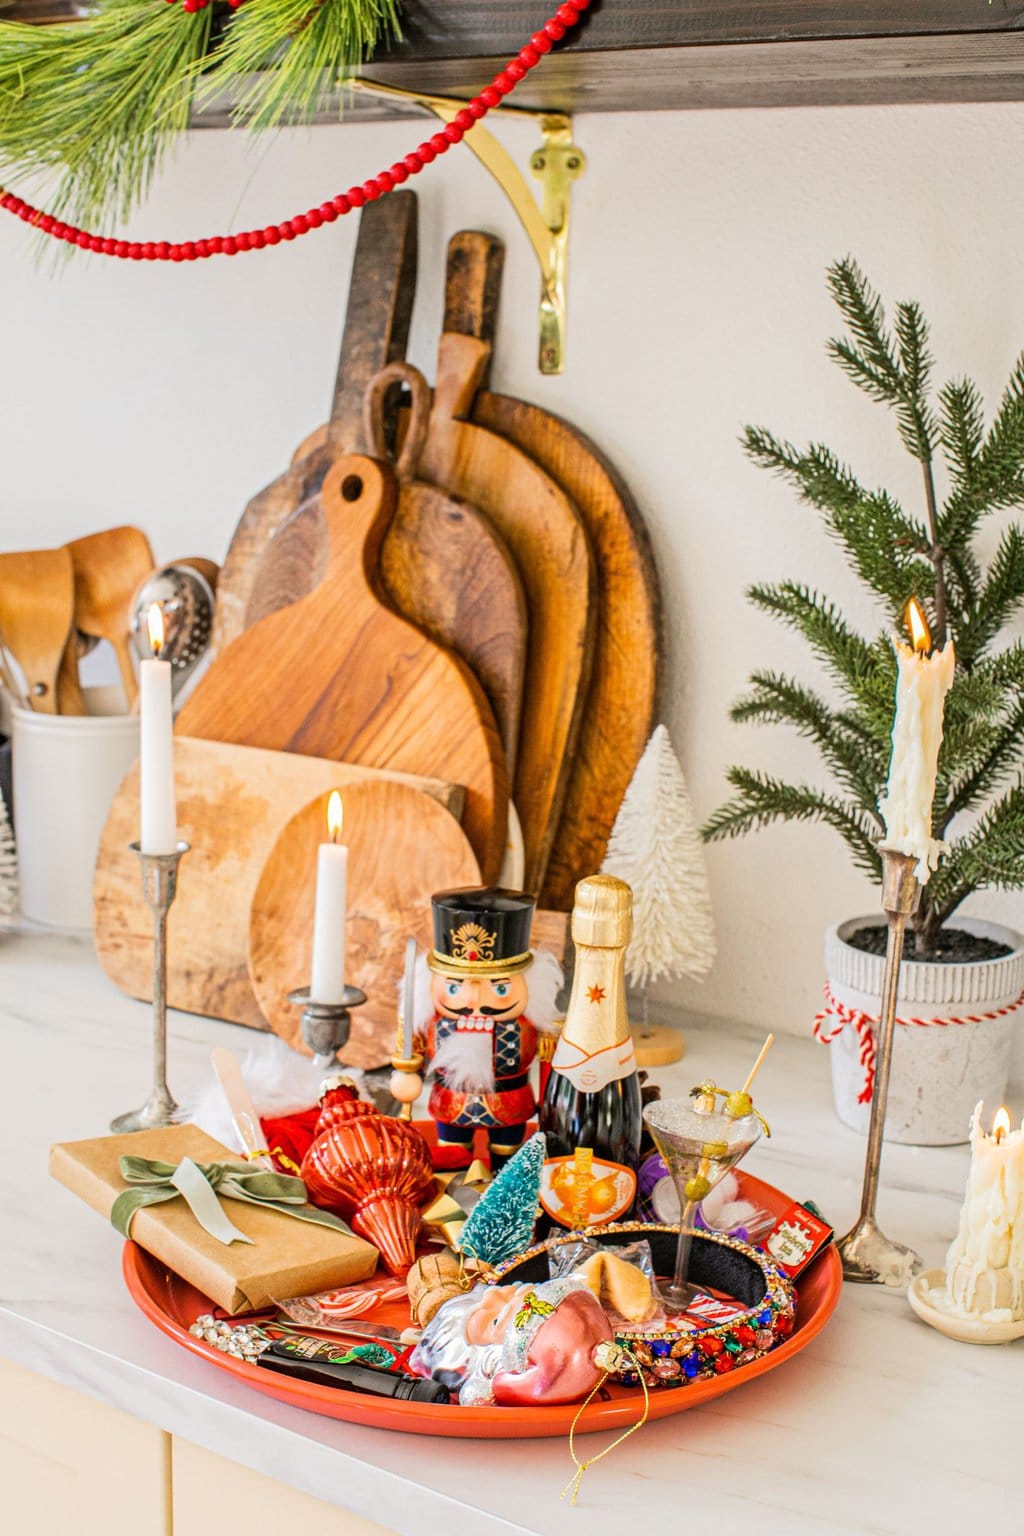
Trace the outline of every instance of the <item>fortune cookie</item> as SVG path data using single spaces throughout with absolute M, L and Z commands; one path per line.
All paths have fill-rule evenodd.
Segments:
M 642 1323 L 653 1317 L 658 1309 L 649 1278 L 637 1267 L 609 1253 L 599 1252 L 573 1271 L 573 1275 L 582 1278 L 602 1305 L 632 1323 Z

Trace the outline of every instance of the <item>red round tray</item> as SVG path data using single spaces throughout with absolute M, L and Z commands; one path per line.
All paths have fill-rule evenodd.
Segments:
M 123 1252 L 123 1273 L 131 1296 L 143 1312 L 162 1332 L 200 1357 L 266 1395 L 322 1415 L 372 1427 L 421 1434 L 481 1438 L 566 1436 L 579 1405 L 527 1408 L 446 1406 L 376 1398 L 283 1377 L 230 1357 L 187 1331 L 197 1317 L 213 1308 L 206 1297 L 130 1241 Z M 733 1372 L 672 1389 L 651 1392 L 649 1419 L 662 1418 L 692 1408 L 737 1388 L 793 1358 L 822 1330 L 838 1303 L 842 1282 L 841 1263 L 834 1247 L 821 1254 L 798 1284 L 795 1328 L 791 1337 L 766 1355 Z M 637 1421 L 643 1397 L 637 1388 L 611 1387 L 608 1400 L 591 1403 L 576 1430 L 577 1434 L 626 1428 Z M 789 1207 L 792 1198 L 752 1176 L 739 1173 L 742 1195 L 779 1216 Z M 373 1321 L 399 1327 L 408 1326 L 408 1310 L 398 1302 L 374 1314 Z

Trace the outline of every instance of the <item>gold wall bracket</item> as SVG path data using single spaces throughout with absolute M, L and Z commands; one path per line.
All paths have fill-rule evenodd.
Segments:
M 570 115 L 497 108 L 507 116 L 537 122 L 544 142 L 530 155 L 530 173 L 541 183 L 539 204 L 512 156 L 485 126 L 478 122 L 462 139 L 500 185 L 518 215 L 538 259 L 541 275 L 539 367 L 542 374 L 557 375 L 563 371 L 566 321 L 566 296 L 572 183 L 584 172 L 587 160 L 573 141 Z M 401 89 L 362 78 L 348 82 L 352 89 L 421 106 L 449 124 L 466 105 L 466 101 Z

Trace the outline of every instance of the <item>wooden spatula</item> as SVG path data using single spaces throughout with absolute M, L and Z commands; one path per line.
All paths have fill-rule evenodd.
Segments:
M 109 642 L 114 649 L 128 706 L 132 706 L 137 690 L 130 637 L 132 599 L 138 586 L 153 569 L 154 561 L 148 539 L 139 529 L 131 526 L 120 526 L 71 541 L 68 545 L 74 572 L 74 628 L 81 634 Z
M 33 709 L 47 714 L 83 712 L 76 671 L 67 670 L 58 689 L 65 655 L 70 649 L 74 603 L 73 561 L 67 548 L 0 555 L 0 623 L 6 644 L 24 675 L 27 695 Z
M 444 778 L 466 786 L 465 829 L 487 882 L 497 875 L 504 849 L 508 794 L 504 755 L 487 698 L 466 666 L 385 606 L 377 574 L 381 543 L 395 509 L 398 483 L 387 465 L 352 454 L 334 462 L 321 490 L 330 548 L 326 577 L 313 593 L 246 630 L 216 658 L 178 715 L 178 729 L 184 734 L 296 752 Z

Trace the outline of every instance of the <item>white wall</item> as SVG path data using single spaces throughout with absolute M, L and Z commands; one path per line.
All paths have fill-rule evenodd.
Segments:
M 933 321 L 939 376 L 971 370 L 992 404 L 1024 342 L 1020 168 L 1024 160 L 1024 105 L 586 117 L 575 125 L 590 168 L 575 192 L 568 369 L 557 381 L 535 372 L 537 275 L 529 249 L 499 191 L 466 151 L 454 152 L 420 177 L 420 286 L 410 358 L 430 374 L 440 317 L 445 241 L 459 226 L 496 230 L 509 246 L 494 386 L 562 411 L 601 444 L 629 481 L 650 525 L 667 595 L 669 651 L 666 717 L 702 816 L 722 798 L 724 767 L 737 760 L 787 774 L 814 775 L 813 755 L 785 732 L 733 727 L 726 711 L 754 664 L 814 672 L 802 645 L 744 603 L 749 582 L 793 576 L 822 587 L 874 627 L 838 552 L 786 487 L 747 464 L 736 443 L 743 422 L 764 422 L 797 439 L 825 438 L 869 480 L 883 481 L 920 511 L 920 483 L 882 408 L 866 402 L 823 355 L 837 320 L 822 279 L 829 261 L 851 251 L 889 298 L 918 296 Z M 139 521 L 162 559 L 199 552 L 220 558 L 246 498 L 281 469 L 296 442 L 323 417 L 329 402 L 356 226 L 351 218 L 284 248 L 183 267 L 78 258 L 58 271 L 34 266 L 31 237 L 13 220 L 0 221 L 2 547 L 44 545 L 124 520 Z M 709 851 L 722 958 L 709 982 L 664 993 L 661 1000 L 804 1032 L 819 996 L 822 925 L 878 904 L 830 831 L 785 827 Z M 195 134 L 162 179 L 131 231 L 141 238 L 184 239 L 287 217 L 387 165 L 419 136 L 410 123 L 288 133 L 255 148 L 226 133 Z M 993 895 L 971 909 L 1024 925 L 1024 900 Z M 498 129 L 523 160 L 535 141 L 528 126 Z

